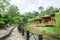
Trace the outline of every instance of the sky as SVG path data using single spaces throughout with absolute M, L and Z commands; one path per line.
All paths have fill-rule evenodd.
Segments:
M 22 13 L 27 12 L 31 11 L 30 12 L 34 11 L 38 11 L 38 7 L 41 6 L 43 6 L 45 9 L 52 6 L 55 7 L 59 8 L 60 6 L 60 0 L 12 0 L 9 2 L 13 5 L 15 5 L 20 9 L 18 10 Z

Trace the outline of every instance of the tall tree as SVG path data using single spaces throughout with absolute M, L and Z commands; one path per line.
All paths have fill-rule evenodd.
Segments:
M 41 11 L 43 11 L 44 8 L 41 6 L 37 8 Z
M 44 8 L 41 6 L 39 7 L 38 8 L 40 12 L 40 16 L 43 16 L 43 12 Z
M 19 11 L 17 10 L 19 10 L 16 6 L 12 5 L 13 6 L 10 6 L 8 11 L 9 15 L 11 15 L 13 17 L 17 15 L 19 15 Z
M 0 13 L 5 13 L 10 5 L 9 0 L 0 0 Z

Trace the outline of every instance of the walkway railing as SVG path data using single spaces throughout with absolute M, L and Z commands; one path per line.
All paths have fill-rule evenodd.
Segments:
M 22 28 L 18 28 L 20 32 L 21 34 L 22 32 L 22 37 L 23 35 L 26 39 L 27 40 L 53 40 L 53 39 L 45 37 L 42 35 L 38 35 L 29 31 L 29 30 L 26 31 Z M 54 38 L 54 40 L 55 40 L 55 39 Z M 58 40 L 59 40 L 59 39 L 58 38 Z

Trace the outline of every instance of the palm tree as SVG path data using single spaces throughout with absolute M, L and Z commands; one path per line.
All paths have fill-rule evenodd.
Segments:
M 44 14 L 42 13 L 44 9 L 41 5 L 39 8 L 38 6 L 38 8 L 40 12 L 39 11 L 40 15 L 41 16 Z
M 41 6 L 37 8 L 41 11 L 43 11 L 44 8 Z

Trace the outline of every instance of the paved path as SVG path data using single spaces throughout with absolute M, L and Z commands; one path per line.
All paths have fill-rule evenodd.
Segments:
M 0 38 L 1 38 L 10 33 L 10 30 L 2 30 L 2 32 L 0 32 Z
M 18 30 L 18 28 L 16 26 L 15 29 L 14 29 L 9 37 L 4 40 L 25 40 L 21 34 Z
M 0 29 L 0 38 L 4 37 L 4 36 L 8 35 L 15 26 L 12 26 L 12 27 L 5 29 L 7 30 L 3 29 Z

